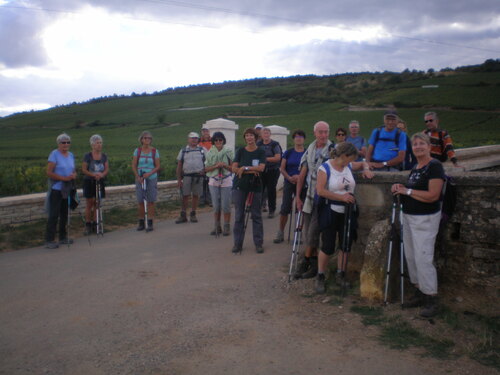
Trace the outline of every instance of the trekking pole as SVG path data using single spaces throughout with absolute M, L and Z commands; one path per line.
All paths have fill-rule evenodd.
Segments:
M 254 192 L 250 191 L 247 195 L 245 205 L 245 218 L 243 231 L 243 235 L 240 248 L 240 255 L 241 253 L 241 249 L 242 249 L 245 237 L 246 230 L 251 212 L 251 208 L 253 201 L 254 196 Z
M 223 175 L 222 168 L 218 168 L 219 188 L 218 186 L 219 192 L 218 197 L 219 203 L 219 214 L 222 215 L 222 193 Z M 218 238 L 220 234 L 219 229 L 218 231 L 219 227 L 216 222 L 215 233 L 215 237 Z M 215 202 L 212 202 L 212 206 L 215 207 Z M 220 221 L 220 217 L 219 215 L 219 219 Z
M 297 214 L 296 223 L 293 242 L 292 251 L 289 270 L 288 278 L 288 282 L 291 283 L 292 273 L 296 270 L 298 261 L 298 254 L 300 245 L 302 230 L 302 221 L 301 223 L 302 215 L 302 211 L 298 211 Z
M 96 180 L 96 189 L 95 204 L 96 226 L 96 234 L 99 235 L 99 234 L 103 235 L 104 233 L 103 226 L 101 202 L 101 184 L 100 180 Z
M 295 220 L 297 220 L 296 216 L 297 216 L 297 210 L 295 210 L 295 215 L 293 215 L 292 214 L 292 210 L 289 215 L 289 220 L 290 220 L 288 224 L 288 235 L 287 242 L 290 243 L 291 232 L 292 220 L 294 216 L 295 216 Z M 292 200 L 292 207 L 294 207 L 293 202 Z
M 70 239 L 69 241 L 70 235 L 70 220 L 71 216 L 70 214 L 71 196 L 71 191 L 68 192 L 67 202 L 68 206 L 67 211 L 68 209 L 67 218 L 67 227 L 66 240 L 68 248 L 70 247 Z
M 351 228 L 353 205 L 352 203 L 348 203 L 345 208 L 344 225 L 343 245 L 341 250 L 342 254 L 341 265 L 342 263 L 341 272 L 342 281 L 341 288 L 341 296 L 344 297 L 345 295 L 345 291 L 348 285 L 346 280 L 346 276 L 348 260 L 348 256 L 350 251 L 351 233 Z
M 404 300 L 404 253 L 403 230 L 403 208 L 402 201 L 399 196 L 399 209 L 400 231 L 400 278 L 401 300 L 401 308 L 403 308 Z
M 387 304 L 387 300 L 389 281 L 390 272 L 391 264 L 392 251 L 395 234 L 395 217 L 396 211 L 397 197 L 393 196 L 392 210 L 391 221 L 391 228 L 389 244 L 387 264 L 386 273 L 385 287 L 384 296 L 384 303 Z
M 148 212 L 147 192 L 147 179 L 144 178 L 142 183 L 142 187 L 144 210 L 144 221 L 146 232 L 148 232 Z M 140 176 L 142 177 L 142 170 Z

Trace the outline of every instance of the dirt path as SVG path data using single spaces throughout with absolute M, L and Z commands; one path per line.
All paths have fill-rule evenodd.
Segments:
M 230 255 L 232 237 L 211 238 L 207 233 L 211 224 L 210 213 L 199 214 L 200 224 L 175 225 L 172 220 L 158 223 L 154 232 L 147 234 L 128 229 L 113 232 L 93 241 L 91 248 L 83 238 L 70 248 L 63 247 L 54 251 L 38 248 L 0 254 L 0 374 L 163 374 L 168 375 L 203 374 L 488 374 L 496 372 L 467 359 L 444 361 L 420 357 L 417 351 L 395 351 L 379 345 L 374 338 L 379 328 L 363 326 L 359 316 L 348 311 L 349 299 L 344 306 L 333 306 L 317 297 L 306 298 L 302 295 L 312 287 L 311 281 L 296 282 L 290 288 L 285 281 L 290 248 L 285 244 L 273 245 L 271 241 L 278 221 L 265 219 L 265 254 L 256 254 L 248 235 L 242 256 Z

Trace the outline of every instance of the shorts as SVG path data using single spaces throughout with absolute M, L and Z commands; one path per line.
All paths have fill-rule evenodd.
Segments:
M 153 179 L 146 179 L 146 200 L 148 203 L 152 203 L 156 201 L 157 199 L 157 179 L 155 178 Z M 137 180 L 136 182 L 136 198 L 138 203 L 142 203 L 144 201 L 143 190 L 141 185 Z
M 289 215 L 292 211 L 292 207 L 293 203 L 296 193 L 296 185 L 289 182 L 285 180 L 283 188 L 282 203 L 280 211 L 280 215 L 285 216 Z M 302 189 L 301 198 L 303 200 L 305 199 L 306 189 Z
M 318 219 L 317 205 L 315 202 L 313 205 L 312 214 L 304 213 L 304 225 L 306 237 L 306 244 L 311 247 L 316 249 L 319 247 L 320 237 L 320 233 Z
M 199 175 L 201 176 L 184 176 L 183 178 L 182 195 L 185 196 L 190 196 L 191 194 L 196 196 L 200 196 L 203 192 L 203 188 L 204 176 Z
M 83 196 L 88 199 L 97 197 L 96 196 L 96 180 L 94 179 L 86 179 L 86 177 L 83 181 Z M 105 186 L 104 181 L 100 181 L 101 191 L 101 198 L 105 198 Z
M 321 236 L 322 244 L 321 251 L 328 255 L 333 255 L 335 251 L 336 238 L 339 237 L 339 244 L 341 249 L 343 245 L 343 242 L 345 214 L 336 212 L 331 209 L 332 221 L 332 225 L 328 227 L 321 232 Z M 352 245 L 352 235 L 350 241 Z

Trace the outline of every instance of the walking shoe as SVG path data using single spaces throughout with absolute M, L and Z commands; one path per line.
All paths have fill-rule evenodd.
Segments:
M 229 236 L 230 234 L 230 225 L 229 223 L 225 223 L 224 225 L 223 236 Z
M 70 239 L 66 238 L 59 241 L 60 246 L 61 245 L 69 245 L 74 243 L 73 239 Z
M 269 211 L 268 218 L 274 218 L 275 215 L 275 211 Z
M 55 249 L 59 247 L 59 244 L 57 242 L 53 241 L 48 241 L 50 242 L 46 242 L 45 247 L 46 248 L 51 249 Z
M 322 273 L 318 273 L 315 284 L 315 287 L 316 293 L 320 294 L 324 294 L 326 291 L 326 279 L 324 274 Z
M 275 243 L 280 243 L 284 242 L 284 233 L 280 231 L 278 231 L 276 237 L 273 241 Z
M 256 246 L 256 252 L 260 254 L 264 252 L 264 248 L 261 246 Z
M 438 313 L 438 297 L 436 296 L 424 295 L 425 303 L 424 301 L 424 306 L 420 312 L 420 316 L 426 318 L 430 318 L 434 316 Z
M 298 279 L 302 278 L 302 275 L 307 272 L 310 267 L 310 259 L 305 257 L 304 257 L 300 263 L 299 263 L 296 271 L 294 275 L 295 280 L 296 279 Z
M 302 275 L 302 279 L 307 279 L 316 277 L 318 273 L 318 262 L 317 257 L 311 257 L 310 260 L 310 268 L 303 274 Z
M 185 211 L 181 211 L 179 216 L 176 220 L 175 222 L 176 224 L 183 223 L 187 222 L 186 212 Z
M 419 307 L 424 305 L 425 297 L 425 295 L 418 289 L 417 288 L 414 294 L 407 302 L 403 303 L 403 308 L 410 308 Z
M 153 230 L 153 221 L 152 219 L 148 219 L 147 222 L 148 226 L 147 224 L 146 232 L 154 231 Z
M 190 222 L 195 223 L 199 222 L 198 221 L 197 216 L 196 218 L 196 213 L 195 211 L 191 211 L 190 216 Z
M 242 249 L 242 247 L 240 246 L 234 245 L 232 249 L 232 253 L 234 254 L 241 253 Z
M 145 223 L 144 219 L 139 219 L 138 222 L 138 226 L 136 230 L 139 231 L 141 231 L 145 229 Z
M 210 232 L 210 235 L 218 235 L 222 233 L 222 227 L 220 225 L 216 225 L 214 229 Z
M 262 206 L 262 212 L 268 212 L 267 206 L 268 205 L 264 204 Z
M 335 275 L 335 284 L 339 286 L 342 286 L 343 280 L 342 273 L 340 272 L 336 272 Z

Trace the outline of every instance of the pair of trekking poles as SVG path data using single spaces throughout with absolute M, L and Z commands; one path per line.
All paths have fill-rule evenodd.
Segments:
M 352 222 L 355 209 L 355 205 L 351 203 L 347 203 L 345 207 L 344 226 L 342 236 L 342 244 L 340 254 L 341 258 L 342 296 L 345 296 L 345 289 L 347 288 L 348 284 L 346 280 L 346 275 L 348 263 L 348 258 L 351 248 Z M 296 223 L 292 247 L 288 278 L 288 282 L 291 282 L 292 276 L 297 268 L 298 262 L 299 248 L 301 243 L 301 239 L 303 226 L 303 212 L 299 210 L 296 214 Z
M 144 211 L 144 228 L 146 233 L 150 232 L 153 229 L 149 227 L 148 215 L 148 211 L 147 190 L 147 180 L 148 179 L 144 178 L 142 183 L 141 184 L 142 195 L 143 199 Z M 144 172 L 141 170 L 139 175 L 142 177 Z
M 398 197 L 395 195 L 393 198 L 391 220 L 391 228 L 387 260 L 386 274 L 384 294 L 384 304 L 388 304 L 388 294 L 390 273 L 391 269 L 392 257 L 392 253 L 396 239 L 397 235 L 396 220 L 396 208 L 399 202 L 400 239 L 400 291 L 401 305 L 403 308 L 404 298 L 404 253 L 403 230 L 403 220 L 402 216 L 403 210 L 401 199 L 398 203 Z

